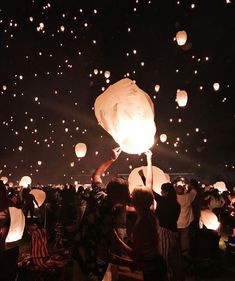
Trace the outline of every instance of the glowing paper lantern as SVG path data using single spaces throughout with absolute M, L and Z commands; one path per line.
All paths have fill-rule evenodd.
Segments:
M 80 158 L 85 156 L 87 151 L 87 147 L 86 144 L 82 143 L 77 143 L 75 147 L 75 150 L 76 156 Z
M 27 185 L 31 185 L 32 181 L 32 179 L 28 176 L 23 176 L 20 181 L 19 186 L 22 186 L 26 188 L 29 186 Z
M 143 174 L 145 177 L 146 178 L 147 171 L 147 167 L 146 166 L 142 166 L 142 167 L 135 168 L 130 174 L 128 178 L 129 186 L 130 193 L 132 193 L 133 189 L 139 187 L 144 187 L 144 183 L 139 173 L 142 169 L 143 170 Z M 161 194 L 161 187 L 163 183 L 166 183 L 170 181 L 169 179 L 169 175 L 165 174 L 161 169 L 155 166 L 153 166 L 153 188 L 156 193 Z
M 187 41 L 187 35 L 186 31 L 178 31 L 176 35 L 176 39 L 177 43 L 179 46 L 183 46 Z
M 160 137 L 160 141 L 162 142 L 166 142 L 167 138 L 167 135 L 165 134 L 161 134 Z
M 37 163 L 40 167 L 42 165 L 42 161 L 39 160 Z
M 156 84 L 155 87 L 155 91 L 158 92 L 159 92 L 160 88 L 160 85 Z
M 143 91 L 130 79 L 126 78 L 119 81 L 112 85 L 95 100 L 95 114 L 99 123 L 114 139 L 120 146 L 123 151 L 132 154 L 138 154 L 146 151 L 153 145 L 156 128 L 154 121 L 154 109 L 153 104 L 148 94 Z
M 5 185 L 8 181 L 8 178 L 4 176 L 0 178 L 0 180 L 2 180 Z
M 223 181 L 220 181 L 216 182 L 213 186 L 216 190 L 217 188 L 220 193 L 221 193 L 225 191 L 227 191 L 226 185 Z
M 182 107 L 186 106 L 188 100 L 188 96 L 186 91 L 182 90 L 178 90 L 176 96 L 176 101 L 180 107 Z
M 207 209 L 205 210 L 201 210 L 200 223 L 200 224 L 205 226 L 208 229 L 213 230 L 217 230 L 219 228 L 220 224 L 217 217 L 211 210 Z
M 46 198 L 46 194 L 43 190 L 37 189 L 32 189 L 30 192 L 30 194 L 34 195 L 35 198 L 39 206 L 40 207 L 44 202 Z
M 21 239 L 22 238 L 25 226 L 25 218 L 24 214 L 22 210 L 14 207 L 9 207 L 10 219 L 10 226 L 8 234 L 6 238 L 6 242 L 8 243 L 17 241 Z
M 218 83 L 214 83 L 213 86 L 214 90 L 217 91 L 220 89 L 220 84 Z
M 105 71 L 104 74 L 105 78 L 109 78 L 110 76 L 110 71 Z

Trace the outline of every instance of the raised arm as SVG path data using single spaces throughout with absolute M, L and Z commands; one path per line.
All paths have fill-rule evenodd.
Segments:
M 146 187 L 151 188 L 149 189 L 153 190 L 153 176 L 152 159 L 152 153 L 149 149 L 145 154 L 146 154 L 147 162 L 147 168 L 146 183 Z
M 112 149 L 112 155 L 110 160 L 108 160 L 102 164 L 102 165 L 98 167 L 92 176 L 92 181 L 93 183 L 97 182 L 102 183 L 102 181 L 101 177 L 104 172 L 109 168 L 114 161 L 116 161 L 119 156 L 121 152 L 121 148 L 119 147 Z

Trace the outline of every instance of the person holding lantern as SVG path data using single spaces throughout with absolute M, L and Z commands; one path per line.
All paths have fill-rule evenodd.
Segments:
M 131 195 L 131 202 L 137 213 L 137 219 L 133 228 L 132 241 L 132 246 L 127 245 L 117 234 L 116 230 L 113 230 L 114 238 L 121 248 L 133 259 L 134 265 L 138 268 L 142 270 L 143 274 L 143 281 L 165 281 L 167 268 L 166 267 L 166 263 L 159 251 L 159 234 L 158 236 L 159 228 L 158 221 L 154 213 L 153 207 L 154 203 L 154 196 L 152 191 L 153 181 L 152 160 L 151 162 L 152 154 L 151 150 L 146 152 L 147 158 L 147 174 L 145 182 L 145 187 L 140 188 L 140 187 L 134 189 Z
M 115 225 L 114 214 L 115 209 L 117 206 L 126 205 L 130 200 L 128 185 L 127 181 L 122 178 L 115 178 L 110 181 L 104 189 L 101 177 L 104 172 L 116 161 L 121 151 L 119 147 L 112 150 L 112 157 L 101 165 L 95 172 L 92 177 L 92 190 L 88 199 L 85 212 L 77 230 L 73 254 L 74 263 L 73 278 L 74 281 L 89 281 L 91 280 L 102 281 L 108 266 L 110 257 L 109 252 L 111 244 L 111 236 L 112 230 Z

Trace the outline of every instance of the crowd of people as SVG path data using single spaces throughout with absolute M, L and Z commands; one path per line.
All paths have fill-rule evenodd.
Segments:
M 130 195 L 127 180 L 121 177 L 115 177 L 105 186 L 102 181 L 102 176 L 107 170 L 118 158 L 121 152 L 120 148 L 114 148 L 111 157 L 95 170 L 92 176 L 91 187 L 85 189 L 82 185 L 77 188 L 72 185 L 65 185 L 63 189 L 48 187 L 41 188 L 46 194 L 46 200 L 40 207 L 34 195 L 30 192 L 31 188 L 9 187 L 0 182 L 0 250 L 3 251 L 6 245 L 5 241 L 8 233 L 11 221 L 9 207 L 14 207 L 22 209 L 26 217 L 34 218 L 36 214 L 39 219 L 39 225 L 52 234 L 58 222 L 64 225 L 74 225 L 74 234 L 71 239 L 71 254 L 73 261 L 73 281 L 100 281 L 105 280 L 105 275 L 110 263 L 124 264 L 128 255 L 128 265 L 142 272 L 144 281 L 185 281 L 185 265 L 198 251 L 200 232 L 204 228 L 220 238 L 220 231 L 225 227 L 230 239 L 235 241 L 235 196 L 232 190 L 221 193 L 212 187 L 205 190 L 197 180 L 193 179 L 178 178 L 170 182 L 162 184 L 160 195 L 154 191 L 152 160 L 152 151 L 146 151 L 147 171 L 146 177 L 141 176 L 145 187 L 136 187 Z M 218 220 L 219 225 L 210 227 L 210 217 Z

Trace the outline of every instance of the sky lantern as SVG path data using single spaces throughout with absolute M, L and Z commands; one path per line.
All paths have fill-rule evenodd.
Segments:
M 188 99 L 188 96 L 186 91 L 182 90 L 177 90 L 176 97 L 176 102 L 178 103 L 179 107 L 185 107 L 187 103 Z
M 30 192 L 30 194 L 34 195 L 35 198 L 39 206 L 40 207 L 44 202 L 46 198 L 46 194 L 43 190 L 37 189 L 32 189 Z M 37 207 L 36 205 L 35 207 Z
M 42 165 L 42 161 L 39 160 L 37 163 L 40 167 Z
M 143 174 L 146 179 L 147 169 L 147 167 L 145 166 L 141 166 L 143 167 L 140 167 L 133 169 L 129 175 L 128 180 L 130 193 L 132 193 L 133 189 L 136 188 L 140 187 L 144 187 L 144 183 L 142 178 L 141 175 Z M 170 182 L 169 177 L 169 175 L 165 174 L 161 169 L 155 166 L 153 166 L 153 188 L 156 193 L 161 194 L 161 185 L 164 183 Z
M 155 91 L 158 92 L 159 92 L 160 88 L 160 85 L 156 84 L 155 87 Z
M 200 223 L 201 227 L 202 226 L 204 225 L 207 229 L 214 230 L 218 230 L 220 224 L 217 217 L 211 210 L 207 209 L 205 210 L 201 210 Z
M 4 176 L 0 178 L 0 180 L 2 180 L 5 185 L 8 181 L 8 178 L 5 176 Z
M 8 234 L 6 238 L 6 242 L 8 243 L 15 242 L 21 239 L 22 238 L 25 226 L 25 218 L 24 214 L 22 210 L 14 207 L 9 207 L 10 219 L 10 226 Z
M 85 156 L 87 151 L 87 147 L 85 143 L 77 143 L 75 147 L 75 152 L 77 157 L 80 158 L 84 157 Z
M 164 141 L 165 143 L 167 139 L 167 135 L 165 134 L 161 134 L 160 137 L 160 141 L 164 143 Z
M 227 191 L 227 188 L 225 182 L 221 181 L 216 182 L 213 186 L 215 190 L 216 188 L 220 193 L 224 193 L 222 192 Z
M 95 101 L 95 115 L 99 123 L 114 139 L 120 146 L 124 152 L 132 154 L 139 154 L 148 150 L 154 143 L 154 137 L 156 132 L 156 128 L 154 120 L 154 108 L 150 96 L 142 90 L 136 85 L 135 81 L 125 78 L 108 87 Z
M 109 78 L 110 76 L 110 71 L 105 71 L 104 74 L 105 78 Z
M 220 84 L 216 82 L 216 83 L 213 84 L 213 87 L 215 91 L 218 91 L 220 88 Z
M 179 46 L 183 46 L 187 41 L 187 35 L 186 31 L 178 31 L 176 35 L 176 39 L 177 43 Z
M 19 186 L 24 186 L 22 187 L 27 188 L 30 184 L 31 186 L 32 180 L 29 176 L 23 176 L 20 181 L 19 184 Z

